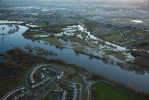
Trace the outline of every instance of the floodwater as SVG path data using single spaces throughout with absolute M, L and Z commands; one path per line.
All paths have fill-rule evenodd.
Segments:
M 0 25 L 0 34 L 4 33 L 6 35 L 0 35 L 0 53 L 4 53 L 8 50 L 12 49 L 19 46 L 20 47 L 24 50 L 27 51 L 23 48 L 26 44 L 30 44 L 31 47 L 40 47 L 48 50 L 52 50 L 55 53 L 59 55 L 57 56 L 47 56 L 48 58 L 61 59 L 65 60 L 68 63 L 74 63 L 85 68 L 90 72 L 93 72 L 97 74 L 99 73 L 109 78 L 113 78 L 113 79 L 117 80 L 122 83 L 128 83 L 132 84 L 135 88 L 141 88 L 143 91 L 148 92 L 149 92 L 149 73 L 145 72 L 142 74 L 137 74 L 135 71 L 127 69 L 122 69 L 121 67 L 113 65 L 111 65 L 98 59 L 92 58 L 86 55 L 74 52 L 74 50 L 70 49 L 62 48 L 64 49 L 57 48 L 56 46 L 50 45 L 45 44 L 44 41 L 40 41 L 40 43 L 36 41 L 34 42 L 30 40 L 26 39 L 22 36 L 22 33 L 26 31 L 28 28 L 24 26 L 18 25 L 19 26 L 19 30 L 11 34 L 8 34 L 8 31 L 11 29 L 15 28 L 15 24 L 11 27 L 7 25 Z M 2 27 L 5 27 L 5 29 L 2 29 Z M 1 59 L 0 57 L 0 59 L 2 61 Z

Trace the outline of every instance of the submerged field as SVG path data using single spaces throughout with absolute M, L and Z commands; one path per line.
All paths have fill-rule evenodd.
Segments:
M 98 25 L 91 24 L 91 22 L 89 23 L 84 23 L 84 26 L 83 23 L 74 23 L 68 24 L 70 23 L 63 24 L 51 25 L 46 28 L 46 30 L 43 26 L 42 30 L 44 31 L 40 31 L 36 26 L 36 28 L 32 28 L 32 30 L 29 30 L 29 36 L 33 37 L 39 40 L 42 40 L 48 43 L 45 44 L 51 43 L 49 44 L 55 45 L 59 47 L 63 47 L 70 48 L 77 51 L 88 54 L 96 56 L 100 58 L 101 58 L 105 55 L 103 54 L 107 55 L 113 59 L 112 57 L 113 57 L 118 60 L 124 61 L 128 58 L 129 60 L 129 58 L 127 55 L 125 57 L 125 51 L 123 51 L 127 48 L 123 47 L 120 47 L 123 50 L 119 49 L 119 47 L 119 46 L 109 42 L 109 43 L 106 41 L 111 41 L 111 42 L 117 39 L 121 38 L 121 36 L 120 34 L 116 34 L 114 33 L 110 35 L 104 35 L 102 36 L 103 40 L 101 38 L 97 36 L 93 34 L 91 34 L 91 27 L 97 27 Z M 131 56 L 130 59 L 133 58 Z M 110 54 L 112 56 L 109 56 Z M 101 53 L 102 52 L 104 53 Z

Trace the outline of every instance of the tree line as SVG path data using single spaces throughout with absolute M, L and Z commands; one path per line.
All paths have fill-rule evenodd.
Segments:
M 141 50 L 143 51 L 135 50 L 131 50 L 131 54 L 135 57 L 136 57 L 134 61 L 133 60 L 133 64 L 139 65 L 141 67 L 149 68 L 149 53 L 147 51 Z

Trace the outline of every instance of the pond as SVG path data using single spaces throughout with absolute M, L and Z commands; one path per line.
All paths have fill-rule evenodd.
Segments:
M 73 51 L 75 50 L 69 49 L 64 48 L 62 49 L 55 47 L 57 46 L 50 45 L 45 44 L 44 41 L 37 42 L 37 41 L 34 42 L 23 37 L 22 35 L 23 31 L 24 33 L 28 28 L 24 26 L 18 25 L 19 29 L 13 33 L 12 34 L 8 34 L 8 31 L 11 29 L 15 28 L 15 25 L 11 26 L 11 27 L 7 25 L 0 25 L 0 34 L 4 33 L 6 35 L 0 35 L 0 53 L 4 53 L 8 50 L 12 49 L 19 46 L 20 47 L 24 50 L 27 51 L 24 47 L 27 43 L 28 44 L 32 47 L 40 47 L 48 50 L 52 50 L 55 53 L 59 55 L 55 56 L 47 56 L 48 58 L 61 59 L 65 60 L 68 63 L 74 63 L 85 68 L 90 72 L 93 72 L 97 74 L 99 73 L 109 78 L 113 78 L 113 79 L 117 80 L 122 83 L 128 83 L 132 84 L 135 88 L 141 88 L 143 91 L 148 92 L 149 92 L 149 73 L 145 72 L 142 74 L 137 74 L 135 71 L 127 69 L 123 69 L 118 66 L 112 65 L 106 63 L 101 60 L 89 57 L 89 56 L 82 54 L 80 54 Z M 0 59 L 2 62 L 3 60 L 0 57 Z M 5 27 L 5 29 L 2 29 L 2 27 Z M 4 40 L 1 40 L 2 39 Z

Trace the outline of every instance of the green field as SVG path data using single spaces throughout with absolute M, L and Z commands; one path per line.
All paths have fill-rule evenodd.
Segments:
M 145 36 L 149 35 L 145 32 L 136 32 L 136 34 Z
M 75 84 L 78 90 L 79 89 L 81 88 L 81 85 L 79 84 Z
M 91 31 L 92 29 L 100 26 L 98 22 L 94 21 L 85 20 L 85 21 L 81 23 L 84 24 L 88 31 Z
M 19 83 L 15 81 L 17 81 L 17 78 L 11 78 L 9 79 L 0 79 L 0 96 L 1 96 L 9 90 L 13 88 L 15 85 L 13 85 Z
M 37 35 L 42 35 L 44 33 L 40 32 L 36 32 L 35 31 L 28 33 L 32 36 Z
M 52 93 L 51 96 L 51 100 L 59 100 L 60 96 L 60 94 L 58 93 Z
M 52 78 L 56 76 L 56 73 L 49 72 L 47 75 Z
M 43 100 L 51 100 L 51 96 L 52 92 L 49 92 L 44 98 Z
M 53 25 L 49 25 L 46 29 L 48 31 L 52 33 L 59 33 L 63 31 L 62 29 L 68 27 L 66 26 L 78 25 L 78 23 L 72 22 L 67 22 L 69 23 L 65 23 Z
M 70 41 L 73 42 L 77 42 L 83 46 L 88 46 L 88 44 L 84 39 L 76 38 L 70 38 Z
M 115 51 L 109 50 L 102 50 L 104 51 L 106 55 L 112 55 L 117 58 L 121 60 L 126 60 L 126 59 L 125 55 Z
M 108 20 L 112 23 L 114 22 L 121 23 L 125 23 L 130 21 L 130 18 L 112 18 Z
M 42 23 L 37 23 L 37 26 L 41 26 L 42 27 L 47 26 L 47 23 L 45 22 L 40 22 Z
M 87 100 L 88 96 L 87 92 L 85 91 L 82 96 L 82 100 Z
M 136 95 L 120 89 L 106 83 L 102 82 L 99 82 L 95 84 L 96 88 L 96 100 L 144 100 L 144 99 Z
M 81 78 L 76 76 L 76 78 L 74 75 L 73 80 L 73 82 L 80 83 L 82 83 L 82 79 Z
M 121 35 L 119 34 L 111 34 L 113 35 L 108 35 L 103 37 L 103 39 L 107 41 L 111 41 L 121 38 Z
M 74 50 L 82 52 L 84 52 L 85 48 L 84 50 L 84 47 L 78 47 L 74 48 Z
M 50 37 L 46 38 L 41 38 L 41 40 L 45 41 L 57 46 L 62 47 L 64 45 L 60 44 L 62 43 L 58 41 L 58 38 L 54 37 Z
M 34 37 L 36 35 L 48 35 L 48 33 L 38 32 L 32 31 L 34 32 L 30 32 L 29 35 Z

